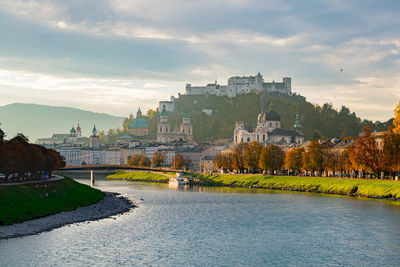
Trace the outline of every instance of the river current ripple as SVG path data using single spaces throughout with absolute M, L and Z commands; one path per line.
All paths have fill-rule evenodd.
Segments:
M 139 206 L 129 213 L 115 218 L 67 226 L 37 235 L 5 240 L 0 240 L 0 265 L 5 266 L 262 266 L 400 266 L 400 206 L 394 205 L 387 201 L 363 200 L 346 197 L 338 197 L 315 194 L 277 192 L 265 190 L 236 189 L 215 187 L 180 190 L 170 188 L 164 184 L 138 183 L 100 180 L 96 185 L 101 190 L 121 193 L 135 201 Z

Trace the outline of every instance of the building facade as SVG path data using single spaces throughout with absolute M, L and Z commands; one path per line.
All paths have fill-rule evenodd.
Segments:
M 188 112 L 184 112 L 183 120 L 179 128 L 175 127 L 173 130 L 168 121 L 168 113 L 165 106 L 163 106 L 163 109 L 160 115 L 160 120 L 157 126 L 157 142 L 167 143 L 181 141 L 190 143 L 193 142 L 193 127 L 190 121 L 190 116 Z
M 186 95 L 203 95 L 208 94 L 212 95 L 234 97 L 239 94 L 244 94 L 253 92 L 258 93 L 266 92 L 271 93 L 277 93 L 287 95 L 292 95 L 291 78 L 287 77 L 283 77 L 282 82 L 264 82 L 263 76 L 259 73 L 255 76 L 234 76 L 228 79 L 228 85 L 218 85 L 216 80 L 214 84 L 209 84 L 205 86 L 192 86 L 191 84 L 187 84 L 185 90 Z
M 248 143 L 256 141 L 264 145 L 268 143 L 285 144 L 298 144 L 303 143 L 304 138 L 301 132 L 301 126 L 299 114 L 297 114 L 295 124 L 295 130 L 289 130 L 281 129 L 281 122 L 279 113 L 275 109 L 274 105 L 271 103 L 269 110 L 270 111 L 266 111 L 265 106 L 265 100 L 262 96 L 262 107 L 261 112 L 258 116 L 256 129 L 254 129 L 245 126 L 244 122 L 236 122 L 234 130 L 234 144 L 244 143 Z

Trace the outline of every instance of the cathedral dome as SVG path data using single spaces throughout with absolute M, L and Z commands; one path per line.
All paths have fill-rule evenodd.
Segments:
M 138 117 L 140 118 L 135 118 L 131 123 L 129 127 L 130 129 L 141 128 L 148 128 L 148 123 L 146 119 L 142 117 Z
M 273 104 L 271 102 L 270 109 L 269 111 L 265 113 L 264 118 L 267 121 L 280 121 L 280 116 L 276 110 L 275 109 Z

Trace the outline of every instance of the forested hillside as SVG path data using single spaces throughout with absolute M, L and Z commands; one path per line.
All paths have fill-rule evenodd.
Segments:
M 260 95 L 254 93 L 250 94 L 240 95 L 234 98 L 209 95 L 181 95 L 176 103 L 176 111 L 169 114 L 169 121 L 172 127 L 181 123 L 184 111 L 189 111 L 193 125 L 194 139 L 201 142 L 206 141 L 211 141 L 223 138 L 232 138 L 235 121 L 243 121 L 252 127 L 256 126 L 257 117 L 261 110 Z M 305 138 L 308 140 L 319 138 L 342 138 L 348 136 L 357 136 L 365 125 L 369 125 L 375 130 L 381 131 L 392 125 L 392 119 L 386 122 L 375 122 L 359 119 L 355 113 L 350 111 L 347 107 L 343 106 L 338 110 L 328 103 L 321 106 L 312 104 L 305 101 L 304 97 L 296 96 L 267 95 L 267 110 L 271 102 L 275 105 L 275 108 L 281 116 L 282 128 L 288 129 L 292 129 L 297 111 L 301 115 L 301 119 Z M 156 127 L 159 120 L 159 112 L 149 110 L 147 116 L 151 135 L 156 135 Z M 213 110 L 213 114 L 209 115 L 201 111 L 204 109 L 209 109 Z M 126 128 L 130 120 L 127 117 L 124 124 Z M 116 130 L 109 133 L 117 134 Z

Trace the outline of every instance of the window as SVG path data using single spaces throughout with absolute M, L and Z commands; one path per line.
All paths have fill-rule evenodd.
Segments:
M 270 121 L 269 125 L 270 129 L 272 127 L 272 123 Z
M 263 141 L 265 141 L 265 134 L 263 134 Z
M 166 131 L 168 134 L 168 127 L 166 127 Z
M 259 135 L 257 135 L 257 141 L 259 141 Z
M 276 124 L 276 128 L 278 128 L 278 121 Z
M 237 143 L 237 136 L 235 136 L 235 143 Z
M 250 142 L 250 138 L 248 136 L 247 140 L 248 144 Z
M 161 134 L 162 130 L 162 127 L 160 127 L 159 131 Z

